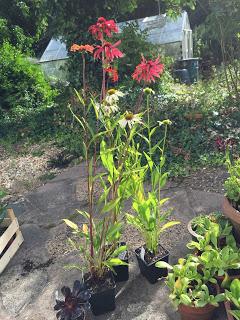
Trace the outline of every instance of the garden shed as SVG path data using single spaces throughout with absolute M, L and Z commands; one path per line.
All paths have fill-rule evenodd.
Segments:
M 193 42 L 192 33 L 187 12 L 183 11 L 181 15 L 174 19 L 165 15 L 159 15 L 118 23 L 120 30 L 125 26 L 132 22 L 137 22 L 139 26 L 140 30 L 146 30 L 148 34 L 148 38 L 149 42 L 159 45 L 163 53 L 176 59 L 189 59 L 193 57 Z M 68 57 L 68 51 L 65 43 L 60 38 L 56 39 L 52 38 L 39 61 L 45 73 L 53 79 L 58 79 L 65 80 L 65 72 L 63 67 Z

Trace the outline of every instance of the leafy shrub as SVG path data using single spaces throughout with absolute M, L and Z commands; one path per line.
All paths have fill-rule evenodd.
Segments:
M 12 129 L 14 135 L 18 130 L 21 135 L 35 130 L 40 131 L 49 124 L 48 117 L 52 118 L 54 103 L 54 98 L 56 95 L 56 91 L 52 89 L 45 79 L 43 74 L 37 65 L 32 64 L 28 60 L 19 50 L 7 43 L 0 47 L 0 120 L 0 128 L 1 126 L 0 136 L 8 135 Z
M 147 34 L 148 36 L 147 30 L 143 31 L 140 30 L 137 22 L 132 22 L 124 26 L 121 32 L 116 37 L 116 41 L 120 39 L 121 41 L 121 49 L 124 53 L 124 57 L 118 61 L 119 72 L 123 79 L 130 76 L 133 72 L 137 64 L 139 64 L 141 59 L 141 55 L 144 55 L 148 59 L 152 58 L 157 56 L 159 49 L 156 45 L 152 44 L 147 41 Z

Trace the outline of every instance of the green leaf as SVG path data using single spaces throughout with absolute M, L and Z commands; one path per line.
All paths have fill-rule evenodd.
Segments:
M 159 234 L 163 232 L 165 230 L 174 226 L 175 225 L 177 225 L 181 223 L 178 221 L 170 221 L 168 222 L 161 227 L 159 231 Z
M 125 245 L 123 246 L 121 246 L 116 249 L 112 254 L 113 257 L 117 257 L 123 252 L 127 250 L 127 246 Z
M 103 213 L 109 212 L 116 208 L 116 207 L 120 201 L 120 198 L 116 198 L 118 199 L 115 199 L 109 202 L 105 205 L 104 206 L 101 211 Z
M 85 105 L 85 103 L 83 98 L 78 91 L 74 88 L 74 90 L 80 102 L 84 107 Z
M 236 320 L 240 320 L 240 310 L 233 310 L 229 311 L 234 317 Z
M 64 222 L 72 229 L 76 231 L 80 230 L 79 229 L 77 225 L 78 224 L 76 224 L 71 221 L 67 219 L 63 219 Z
M 192 302 L 190 298 L 187 294 L 181 294 L 180 297 L 180 301 L 185 305 L 191 305 L 192 303 Z
M 112 258 L 108 260 L 107 259 L 107 264 L 110 266 L 124 265 L 128 265 L 127 263 L 118 258 Z
M 165 185 L 167 181 L 168 175 L 168 173 L 167 172 L 163 174 L 160 179 L 160 186 L 162 189 Z
M 164 261 L 160 261 L 156 263 L 155 266 L 162 269 L 167 269 L 165 268 L 172 270 L 173 268 L 171 265 Z

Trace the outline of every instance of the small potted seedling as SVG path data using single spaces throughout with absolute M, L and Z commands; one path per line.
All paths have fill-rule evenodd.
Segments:
M 213 234 L 213 238 L 217 237 L 217 241 L 219 246 L 224 246 L 226 243 L 226 237 L 227 237 L 232 234 L 232 226 L 229 220 L 220 213 L 216 212 L 213 212 L 213 213 L 206 215 L 203 214 L 193 218 L 188 224 L 188 230 L 192 237 L 193 242 L 194 241 L 198 241 L 199 238 L 204 237 L 209 233 Z
M 223 211 L 226 217 L 230 219 L 234 227 L 234 232 L 237 242 L 240 243 L 240 158 L 234 161 L 235 162 L 231 161 L 229 151 L 227 151 L 226 162 L 228 170 L 229 176 L 225 182 L 224 185 L 226 191 L 224 200 L 223 201 Z
M 58 320 L 85 320 L 86 316 L 86 313 L 90 306 L 89 301 L 91 294 L 85 283 L 82 281 L 75 280 L 72 291 L 69 287 L 64 286 L 61 290 L 62 298 L 59 294 L 59 292 L 56 293 L 56 303 L 53 310 L 57 311 L 56 316 Z
M 185 259 L 179 259 L 178 264 L 171 266 L 164 262 L 159 262 L 155 265 L 163 269 L 167 267 L 171 270 L 168 275 L 166 283 L 170 291 L 169 297 L 180 314 L 182 320 L 210 320 L 214 319 L 214 313 L 220 302 L 224 301 L 225 297 L 223 293 L 219 293 L 216 288 L 216 279 L 214 279 L 213 275 L 203 268 L 199 268 L 199 261 L 197 256 L 190 255 Z
M 240 251 L 238 247 L 233 245 L 227 245 L 222 249 L 218 249 L 210 248 L 201 254 L 199 257 L 200 264 L 207 270 L 213 274 L 218 281 L 219 285 L 224 289 L 228 284 L 231 279 L 240 278 Z
M 232 246 L 236 250 L 236 242 L 234 237 L 232 234 L 232 226 L 228 220 L 221 215 L 217 214 L 212 214 L 208 216 L 200 216 L 195 218 L 189 223 L 188 228 L 189 231 L 192 235 L 193 240 L 187 244 L 187 247 L 196 251 L 197 254 L 200 254 L 205 251 L 209 251 L 212 248 L 216 249 L 220 248 L 221 249 L 228 245 Z
M 237 319 L 235 320 L 240 320 L 240 281 L 239 279 L 235 279 L 231 282 L 229 290 L 225 290 L 225 295 L 227 300 L 225 302 L 225 306 L 228 318 L 228 320 L 232 320 Z

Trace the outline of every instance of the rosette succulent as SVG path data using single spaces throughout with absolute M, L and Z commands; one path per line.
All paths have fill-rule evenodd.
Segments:
M 85 318 L 86 311 L 90 306 L 89 301 L 91 294 L 85 283 L 82 281 L 75 280 L 72 291 L 69 287 L 64 286 L 61 290 L 63 296 L 63 300 L 58 297 L 58 291 L 57 294 L 56 300 L 56 304 L 53 309 L 57 311 L 56 316 L 58 320 L 84 320 Z

